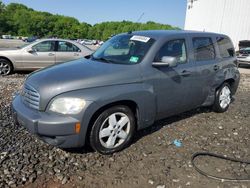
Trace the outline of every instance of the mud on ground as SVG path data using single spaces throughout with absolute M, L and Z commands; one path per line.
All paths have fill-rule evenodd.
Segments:
M 26 76 L 25 74 L 16 74 L 0 78 L 0 187 L 93 187 L 156 187 L 161 188 L 166 187 L 234 187 L 245 188 L 250 187 L 250 182 L 239 183 L 221 182 L 209 179 L 197 173 L 192 166 L 190 160 L 192 154 L 198 151 L 208 151 L 229 156 L 240 159 L 250 160 L 250 76 L 242 75 L 239 89 L 235 98 L 236 99 L 227 112 L 220 114 L 212 112 L 206 108 L 198 109 L 175 116 L 155 123 L 153 127 L 147 129 L 139 132 L 136 136 L 133 144 L 128 148 L 123 151 L 110 156 L 103 156 L 88 149 L 83 149 L 68 151 L 61 150 L 48 145 L 42 142 L 34 136 L 30 134 L 23 128 L 14 124 L 11 115 L 10 104 L 12 99 L 11 95 L 15 92 L 20 89 Z M 215 175 L 231 177 L 246 177 L 250 178 L 250 165 L 226 162 L 218 159 L 204 157 L 197 159 L 197 165 L 204 170 Z M 182 147 L 178 148 L 171 143 L 176 139 L 180 139 L 182 143 Z

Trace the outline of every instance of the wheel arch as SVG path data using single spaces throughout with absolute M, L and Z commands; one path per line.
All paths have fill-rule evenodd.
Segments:
M 228 83 L 230 86 L 231 91 L 233 95 L 235 94 L 238 86 L 239 82 L 236 82 L 238 81 L 232 78 L 229 78 L 227 79 L 219 85 L 216 89 L 216 92 L 224 83 Z
M 227 83 L 230 85 L 232 94 L 233 96 L 236 92 L 239 84 L 240 78 L 240 74 L 238 70 L 239 69 L 233 68 L 229 69 L 227 69 L 225 70 L 219 71 L 215 77 L 216 79 L 213 80 L 211 89 L 210 90 L 205 101 L 204 102 L 201 106 L 210 106 L 214 104 L 216 93 L 221 86 L 225 83 Z
M 135 128 L 137 131 L 139 120 L 139 107 L 137 103 L 135 101 L 131 100 L 122 100 L 118 101 L 115 101 L 104 105 L 98 108 L 95 112 L 91 117 L 89 122 L 86 134 L 85 142 L 88 143 L 89 143 L 89 139 L 90 133 L 95 121 L 102 112 L 112 107 L 120 105 L 129 107 L 135 115 L 136 123 L 136 128 Z
M 15 69 L 13 61 L 11 59 L 4 56 L 1 56 L 0 54 L 0 59 L 4 59 L 10 62 L 12 66 L 13 70 Z

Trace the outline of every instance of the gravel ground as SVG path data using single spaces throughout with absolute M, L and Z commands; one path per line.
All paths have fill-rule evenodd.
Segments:
M 215 113 L 205 108 L 195 110 L 178 115 L 158 122 L 152 127 L 142 131 L 137 134 L 133 144 L 128 148 L 123 151 L 110 156 L 103 156 L 88 149 L 84 149 L 65 151 L 48 145 L 39 140 L 34 136 L 30 134 L 23 128 L 14 124 L 11 115 L 10 105 L 13 93 L 20 89 L 27 74 L 15 74 L 4 77 L 0 77 L 0 187 L 91 187 L 95 188 L 104 187 L 155 187 L 159 188 L 176 187 L 234 187 L 245 188 L 250 187 L 250 182 L 239 183 L 221 182 L 209 179 L 197 173 L 192 166 L 190 160 L 192 154 L 198 151 L 208 151 L 229 156 L 236 158 L 250 160 L 250 106 L 250 75 L 242 75 L 240 86 L 234 101 L 227 113 L 219 114 Z M 197 165 L 204 170 L 215 175 L 231 177 L 246 177 L 250 178 L 250 165 L 227 162 L 212 158 L 205 157 L 197 159 Z M 172 144 L 175 139 L 180 139 L 183 145 L 179 148 Z

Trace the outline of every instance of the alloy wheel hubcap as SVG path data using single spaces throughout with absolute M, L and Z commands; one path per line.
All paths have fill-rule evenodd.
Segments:
M 221 108 L 226 109 L 224 108 L 228 107 L 231 102 L 231 92 L 228 86 L 225 86 L 221 91 L 219 99 L 219 101 Z
M 5 62 L 0 62 L 0 75 L 6 75 L 10 73 L 11 68 L 9 64 Z
M 129 118 L 126 114 L 118 112 L 112 114 L 107 118 L 105 120 L 102 124 L 99 133 L 99 139 L 102 146 L 106 148 L 115 148 L 119 146 L 124 143 L 128 136 L 130 131 L 130 122 Z

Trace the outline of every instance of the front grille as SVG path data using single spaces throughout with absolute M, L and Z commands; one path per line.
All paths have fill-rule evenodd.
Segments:
M 39 109 L 40 97 L 39 93 L 32 87 L 30 85 L 26 84 L 23 86 L 22 95 L 22 96 L 24 104 L 25 104 L 31 108 L 38 110 Z

